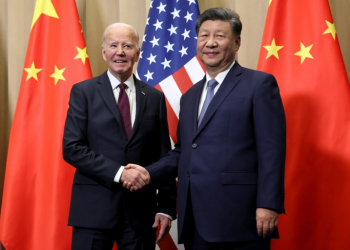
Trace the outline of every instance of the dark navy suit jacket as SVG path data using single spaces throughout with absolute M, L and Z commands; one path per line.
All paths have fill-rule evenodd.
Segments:
M 150 229 L 154 221 L 155 214 L 159 212 L 164 213 L 176 218 L 176 192 L 175 179 L 171 180 L 160 187 L 157 195 L 156 190 L 150 186 L 139 192 L 132 193 L 122 187 L 122 185 L 114 182 L 114 178 L 120 166 L 134 163 L 146 166 L 158 160 L 170 150 L 170 144 L 167 120 L 165 101 L 163 93 L 148 85 L 134 78 L 136 90 L 136 116 L 130 139 L 126 138 L 119 112 L 108 76 L 106 72 L 99 76 L 74 85 L 72 88 L 64 131 L 63 146 L 63 155 L 65 160 L 76 168 L 73 184 L 69 220 L 70 226 L 105 229 L 114 227 L 124 211 L 131 226 L 135 229 Z
M 182 235 L 187 204 L 187 197 L 190 189 L 195 222 L 200 235 L 208 242 L 222 242 L 249 241 L 261 239 L 257 234 L 256 221 L 256 208 L 266 208 L 274 210 L 280 213 L 284 212 L 284 169 L 286 145 L 286 128 L 284 111 L 276 80 L 272 75 L 242 67 L 236 62 L 227 75 L 211 102 L 199 127 L 197 129 L 198 106 L 205 81 L 205 77 L 186 92 L 182 97 L 180 104 L 179 124 L 177 133 L 178 139 L 175 149 L 170 152 L 158 162 L 147 167 L 150 174 L 153 185 L 158 185 L 167 178 L 178 176 L 178 225 L 179 239 L 181 243 L 186 235 Z

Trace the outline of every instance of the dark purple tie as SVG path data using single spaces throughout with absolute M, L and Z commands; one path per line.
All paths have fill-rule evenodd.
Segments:
M 126 133 L 127 139 L 129 139 L 131 132 L 132 127 L 131 126 L 130 107 L 129 100 L 127 95 L 125 91 L 125 88 L 127 88 L 127 85 L 124 83 L 120 83 L 119 86 L 120 90 L 118 100 L 118 106 L 123 124 L 125 133 Z

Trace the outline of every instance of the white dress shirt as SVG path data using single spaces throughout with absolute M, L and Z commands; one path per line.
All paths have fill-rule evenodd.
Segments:
M 136 115 L 136 92 L 134 80 L 133 75 L 132 75 L 124 82 L 127 86 L 126 90 L 125 88 L 125 92 L 127 95 L 129 100 L 130 108 L 131 126 L 133 127 Z M 119 95 L 120 91 L 120 88 L 118 87 L 121 82 L 111 74 L 108 69 L 107 74 L 108 76 L 112 87 L 114 96 L 116 101 L 117 104 L 118 102 Z

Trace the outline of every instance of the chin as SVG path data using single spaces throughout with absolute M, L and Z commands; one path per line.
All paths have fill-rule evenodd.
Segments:
M 205 63 L 207 62 L 202 62 L 207 66 L 211 68 L 216 67 L 217 67 L 221 64 L 219 63 L 209 62 Z

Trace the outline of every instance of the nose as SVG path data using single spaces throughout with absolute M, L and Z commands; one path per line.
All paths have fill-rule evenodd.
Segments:
M 215 37 L 211 36 L 210 37 L 209 36 L 206 44 L 206 47 L 211 48 L 216 47 L 217 45 L 217 41 L 216 43 Z
M 119 55 L 124 55 L 124 47 L 122 46 L 117 46 L 116 50 L 116 54 Z

